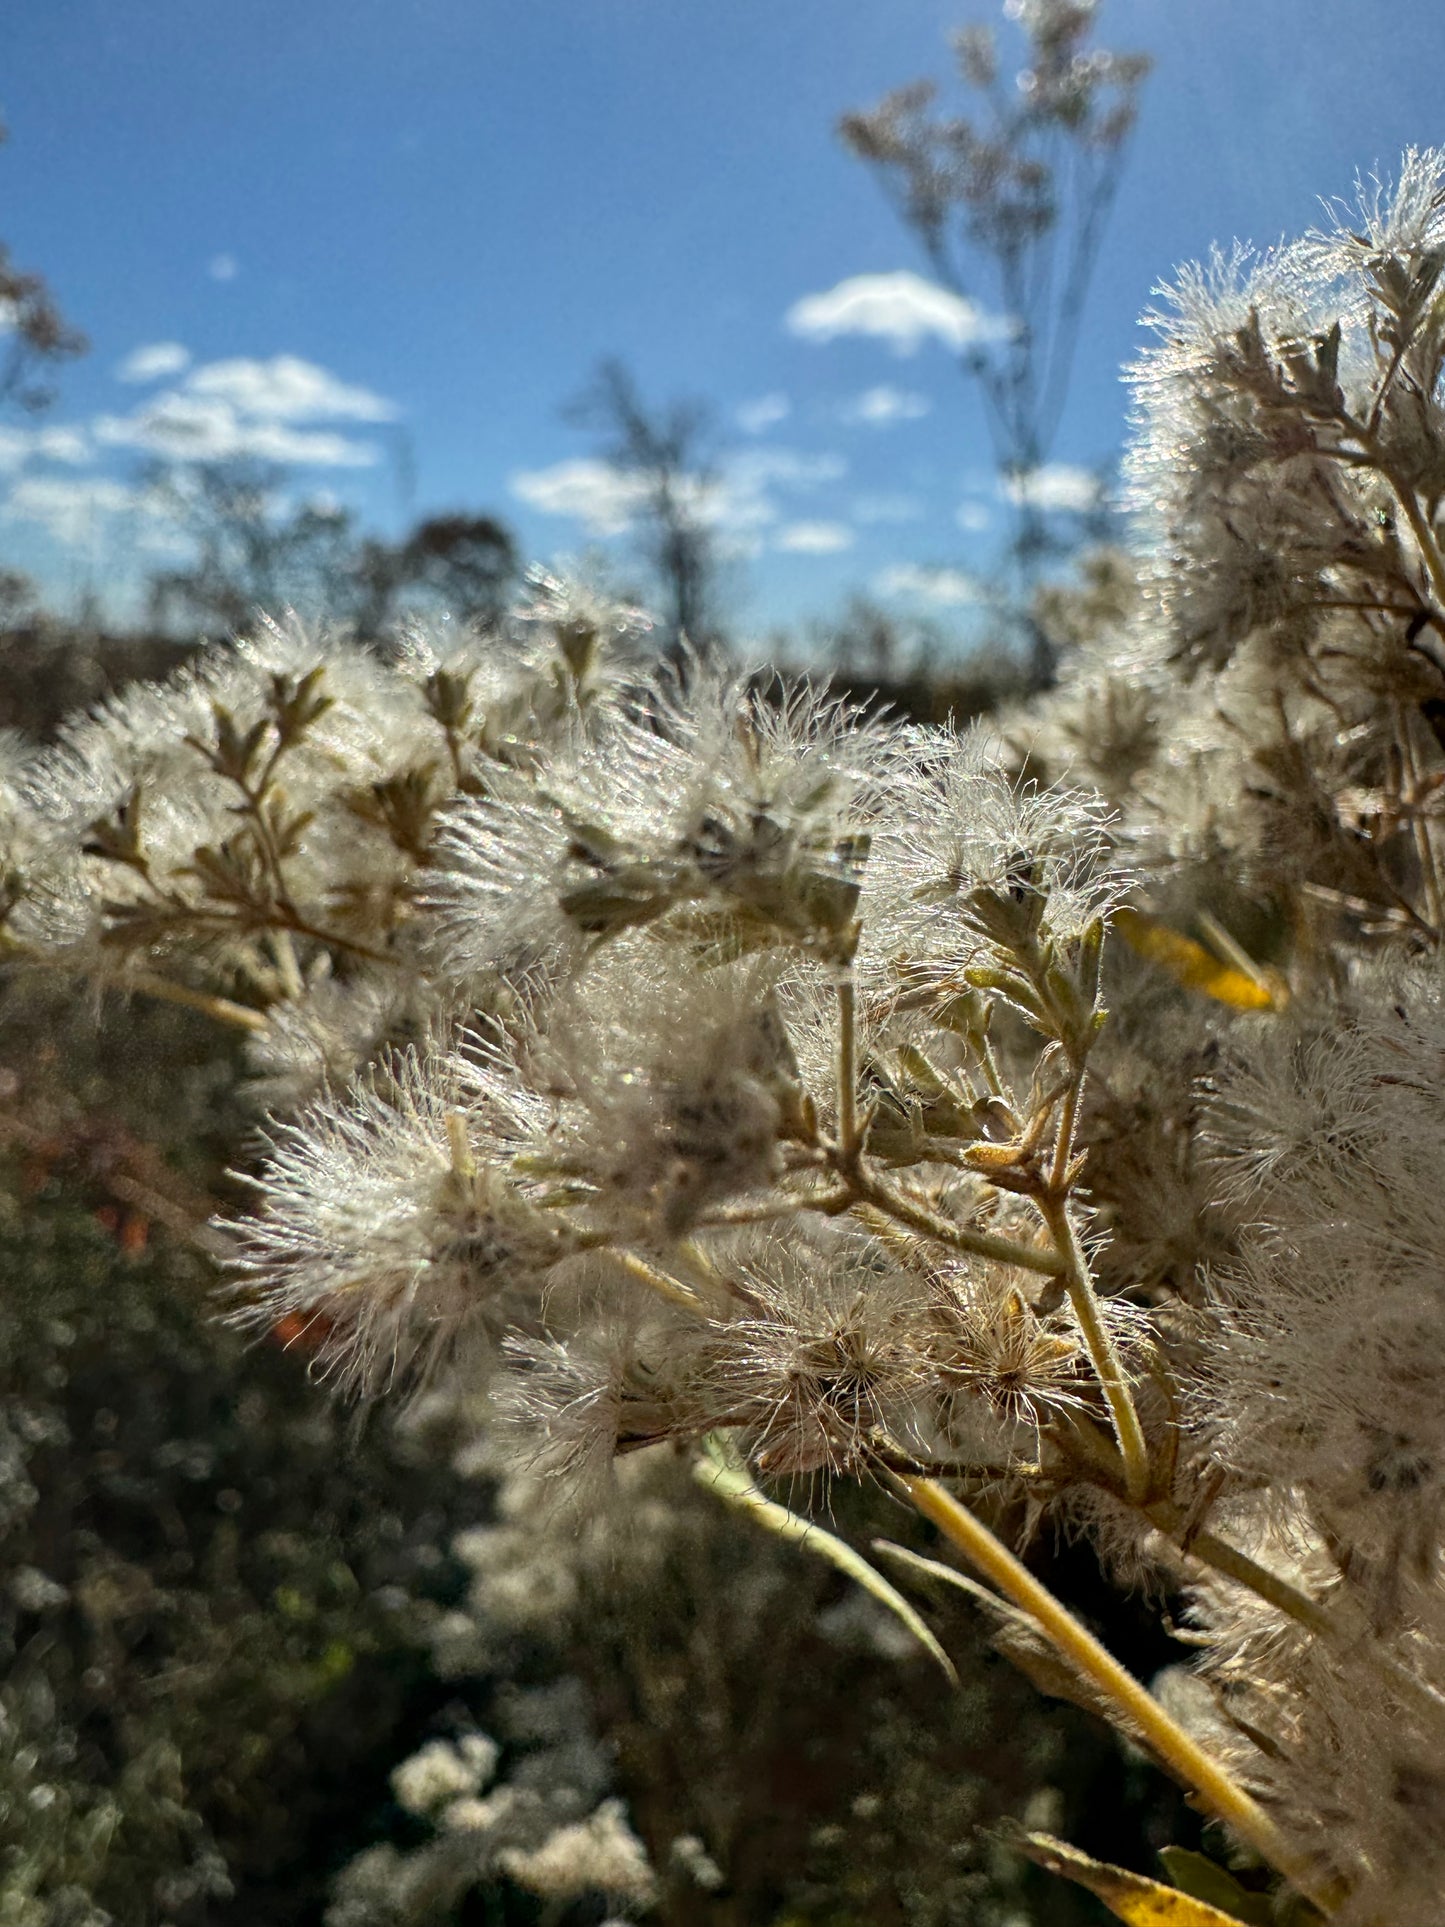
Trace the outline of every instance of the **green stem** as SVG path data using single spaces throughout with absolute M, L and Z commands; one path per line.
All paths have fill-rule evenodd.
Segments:
M 1048 1195 L 1038 1201 L 1063 1263 L 1061 1275 L 1092 1363 L 1107 1400 L 1122 1459 L 1126 1492 L 1131 1502 L 1141 1505 L 1148 1493 L 1150 1475 L 1146 1442 L 1123 1365 L 1102 1314 L 1083 1249 L 1063 1199 Z
M 1315 1634 L 1354 1655 L 1363 1650 L 1398 1691 L 1438 1716 L 1445 1707 L 1445 1695 L 1379 1646 L 1363 1625 L 1353 1632 L 1341 1623 L 1339 1614 L 1210 1530 L 1188 1531 L 1186 1510 L 1169 1499 L 1156 1499 L 1139 1508 L 1184 1556 L 1212 1569 Z M 1086 1418 L 1072 1414 L 1069 1426 L 1069 1440 L 1116 1494 L 1123 1465 L 1115 1448 Z
M 935 1241 L 968 1254 L 988 1258 L 1050 1277 L 1066 1277 L 1067 1263 L 1057 1252 L 1023 1244 L 1001 1235 L 977 1231 L 944 1218 L 868 1172 L 860 1171 L 853 1177 L 850 1188 L 855 1201 L 864 1204 Z
M 1050 1191 L 1063 1194 L 1072 1149 L 1082 1086 L 1082 1076 L 1075 1076 L 1064 1095 L 1057 1135 L 1050 1179 Z

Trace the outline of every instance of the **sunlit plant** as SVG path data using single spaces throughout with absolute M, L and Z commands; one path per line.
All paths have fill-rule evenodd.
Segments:
M 769 678 L 645 664 L 632 618 L 551 586 L 504 637 L 414 640 L 397 659 L 276 629 L 72 725 L 52 751 L 13 751 L 5 786 L 6 940 L 15 960 L 191 1003 L 242 1029 L 275 1116 L 248 1213 L 228 1226 L 234 1315 L 306 1334 L 321 1368 L 366 1393 L 450 1371 L 485 1385 L 516 1453 L 574 1492 L 651 1446 L 695 1455 L 704 1481 L 785 1533 L 828 1480 L 870 1479 L 921 1514 L 985 1584 L 1005 1651 L 1144 1747 L 1232 1837 L 1242 1868 L 1172 1860 L 1191 1897 L 1032 1845 L 1133 1919 L 1327 1918 L 1361 1927 L 1431 1927 L 1445 1865 L 1445 1635 L 1438 1559 L 1445 1484 L 1440 1313 L 1445 1264 L 1441 838 L 1445 459 L 1445 158 L 1408 156 L 1399 189 L 1277 257 L 1185 274 L 1139 375 L 1143 423 L 1133 471 L 1155 523 L 1117 629 L 1081 645 L 1061 689 L 1006 734 L 909 727 Z M 1188 1599 L 1197 1670 L 1154 1693 L 1130 1676 L 1004 1541 L 1045 1519 L 1090 1535 L 1114 1567 Z M 1273 934 L 1274 961 L 1259 966 L 1215 915 L 1225 893 Z M 821 1529 L 812 1537 L 933 1639 L 894 1586 Z M 1019 743 L 1038 769 L 1071 760 L 1093 783 L 1020 770 Z M 954 1584 L 958 1564 L 912 1559 L 909 1574 Z M 1197 914 L 1218 958 L 1166 920 Z

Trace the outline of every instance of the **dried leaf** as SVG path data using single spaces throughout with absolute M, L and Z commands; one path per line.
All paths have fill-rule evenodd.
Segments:
M 1158 1881 L 1094 1860 L 1050 1836 L 1030 1832 L 1014 1840 L 1020 1852 L 1050 1872 L 1067 1879 L 1095 1894 L 1127 1927 L 1239 1927 L 1239 1917 Z

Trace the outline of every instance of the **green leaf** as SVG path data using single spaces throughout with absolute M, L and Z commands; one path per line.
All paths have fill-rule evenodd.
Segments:
M 1169 1845 L 1159 1851 L 1159 1856 L 1173 1885 L 1188 1894 L 1215 1907 L 1252 1927 L 1269 1927 L 1274 1917 L 1269 1896 L 1247 1891 L 1228 1871 L 1198 1852 Z
M 886 1607 L 939 1665 L 952 1686 L 959 1684 L 956 1670 L 941 1645 L 911 1603 L 859 1553 L 840 1538 L 767 1497 L 756 1485 L 729 1443 L 713 1433 L 704 1442 L 704 1456 L 692 1467 L 696 1481 L 785 1541 L 803 1546 L 829 1562 Z

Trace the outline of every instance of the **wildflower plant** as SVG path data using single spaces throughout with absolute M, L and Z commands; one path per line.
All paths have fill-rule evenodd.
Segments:
M 1445 1883 L 1445 1628 L 1438 1563 L 1445 1490 L 1438 1334 L 1445 1260 L 1440 857 L 1445 636 L 1440 379 L 1445 339 L 1445 157 L 1409 155 L 1399 189 L 1297 247 L 1184 275 L 1142 368 L 1134 479 L 1150 545 L 1057 690 L 1000 735 L 880 720 L 826 694 L 693 662 L 662 670 L 631 646 L 635 623 L 548 585 L 526 621 L 493 638 L 416 638 L 393 660 L 281 628 L 70 726 L 54 750 L 6 757 L 7 941 L 15 957 L 195 1004 L 242 1028 L 273 1103 L 252 1209 L 227 1225 L 236 1317 L 305 1331 L 320 1368 L 365 1391 L 452 1371 L 486 1388 L 515 1453 L 575 1492 L 650 1446 L 688 1454 L 716 1492 L 791 1533 L 797 1508 L 838 1479 L 875 1481 L 916 1510 L 985 1583 L 1001 1645 L 1050 1690 L 1107 1714 L 1281 1882 L 1281 1919 L 1430 1927 Z M 1196 1671 L 1146 1691 L 1004 1542 L 1047 1519 L 1091 1536 L 1116 1569 L 1187 1599 Z M 1179 1864 L 1173 1916 L 1197 1927 L 1260 1915 L 1263 1873 Z M 1133 1919 L 1160 1889 L 1034 1844 Z M 1267 967 L 1220 920 L 1226 907 L 1270 938 Z M 855 1574 L 859 1555 L 819 1525 L 809 1542 Z M 893 1581 L 863 1569 L 871 1589 L 926 1633 Z M 957 1565 L 913 1559 L 904 1576 L 956 1586 Z M 1168 922 L 1191 915 L 1217 955 Z

